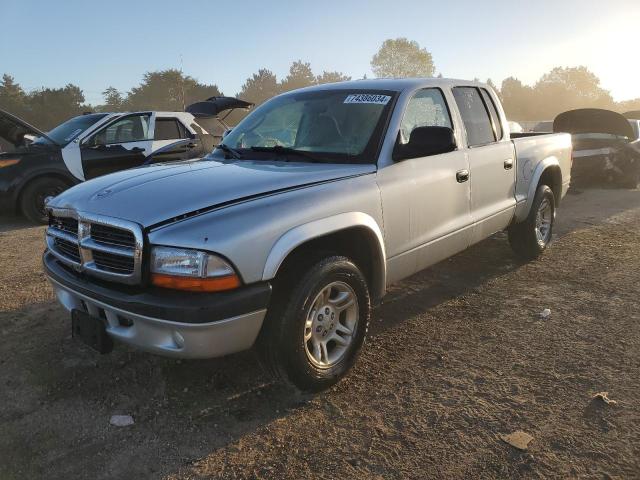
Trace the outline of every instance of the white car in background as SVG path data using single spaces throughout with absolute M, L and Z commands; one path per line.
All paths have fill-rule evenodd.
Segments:
M 69 119 L 46 133 L 7 112 L 0 110 L 0 139 L 5 148 L 0 148 L 0 210 L 9 213 L 21 213 L 33 222 L 46 223 L 47 218 L 44 206 L 48 198 L 53 197 L 75 184 L 107 174 L 153 163 L 169 162 L 199 158 L 212 151 L 222 138 L 222 134 L 228 127 L 220 113 L 238 108 L 249 109 L 252 104 L 232 97 L 213 97 L 186 107 L 188 112 L 173 112 L 151 111 L 107 113 L 90 113 Z

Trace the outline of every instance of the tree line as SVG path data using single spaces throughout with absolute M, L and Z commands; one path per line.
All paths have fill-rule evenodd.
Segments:
M 128 111 L 149 110 L 182 111 L 186 105 L 213 96 L 223 95 L 217 85 L 202 83 L 176 69 L 146 72 L 139 85 L 126 92 L 121 92 L 110 85 L 103 93 L 104 104 L 88 105 L 80 87 L 71 83 L 61 88 L 42 88 L 26 92 L 10 74 L 4 74 L 0 83 L 0 108 L 20 117 L 44 130 L 48 130 L 67 119 L 87 111 Z M 623 111 L 640 109 L 640 98 L 623 102 L 615 102 L 609 92 L 601 86 L 599 78 L 584 66 L 574 67 L 557 67 L 546 73 L 533 85 L 526 85 L 514 77 L 505 78 L 499 87 L 488 78 L 487 83 L 493 87 L 501 99 L 509 119 L 516 121 L 552 120 L 558 113 L 575 108 L 592 107 Z M 286 76 L 280 80 L 270 69 L 262 68 L 246 79 L 236 97 L 258 104 L 280 93 L 312 85 L 349 80 L 350 76 L 338 71 L 324 71 L 316 75 L 309 62 L 299 60 L 292 63 Z M 414 41 L 403 38 L 385 40 L 371 60 L 371 69 L 376 77 L 431 77 L 436 75 L 436 67 L 431 53 Z M 240 120 L 245 113 L 237 110 L 228 120 L 232 124 Z

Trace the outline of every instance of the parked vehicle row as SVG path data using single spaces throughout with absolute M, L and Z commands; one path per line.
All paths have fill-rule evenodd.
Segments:
M 21 213 L 34 222 L 46 223 L 45 200 L 80 182 L 121 170 L 153 163 L 160 163 L 201 157 L 210 152 L 220 139 L 223 128 L 216 134 L 203 127 L 210 117 L 220 123 L 221 119 L 217 116 L 221 111 L 236 108 L 248 108 L 251 104 L 234 98 L 215 97 L 191 106 L 194 113 L 182 112 L 162 112 L 92 113 L 72 118 L 46 133 L 7 112 L 0 111 L 0 138 L 4 141 L 5 149 L 0 151 L 0 210 L 11 213 Z
M 380 79 L 322 85 L 282 94 L 261 105 L 228 133 L 214 152 L 199 161 L 156 164 L 103 176 L 67 190 L 50 201 L 44 268 L 60 302 L 70 313 L 73 335 L 101 352 L 110 352 L 114 340 L 161 355 L 184 358 L 216 357 L 256 346 L 270 372 L 304 390 L 319 390 L 334 384 L 351 369 L 365 340 L 373 305 L 381 301 L 388 286 L 506 228 L 514 251 L 526 260 L 538 257 L 551 242 L 556 209 L 570 185 L 571 137 L 567 134 L 531 135 L 510 133 L 501 104 L 493 91 L 482 83 L 442 79 Z

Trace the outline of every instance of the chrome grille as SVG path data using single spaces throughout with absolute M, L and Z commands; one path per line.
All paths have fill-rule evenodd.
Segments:
M 143 242 L 141 229 L 137 224 L 123 220 L 77 212 L 66 209 L 51 209 L 49 227 L 46 231 L 48 248 L 60 261 L 88 274 L 105 279 L 130 284 L 139 283 L 141 276 L 141 263 Z
M 91 224 L 91 237 L 97 242 L 112 245 L 133 248 L 135 247 L 135 238 L 132 232 L 99 224 Z
M 97 250 L 93 250 L 93 258 L 96 265 L 99 269 L 119 273 L 123 273 L 127 274 L 133 272 L 134 268 L 134 262 L 133 258 L 105 253 Z
M 70 233 L 77 236 L 78 228 L 78 223 L 77 219 L 68 217 L 50 217 L 49 225 L 59 230 Z
M 59 238 L 54 238 L 54 245 L 56 249 L 76 263 L 80 263 L 80 256 L 79 247 L 77 243 L 71 242 L 67 240 Z

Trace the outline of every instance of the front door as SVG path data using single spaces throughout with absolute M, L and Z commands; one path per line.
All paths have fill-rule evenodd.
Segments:
M 85 179 L 89 179 L 118 171 L 143 165 L 152 150 L 151 127 L 151 113 L 137 113 L 121 117 L 96 132 L 83 142 L 80 147 L 83 170 Z
M 512 143 L 506 136 L 494 101 L 486 89 L 466 86 L 453 88 L 453 94 L 465 127 L 470 171 L 471 205 L 471 213 L 474 223 L 472 243 L 483 240 L 492 234 L 507 227 L 513 216 L 515 209 L 515 155 Z
M 392 283 L 441 260 L 469 246 L 471 225 L 470 204 L 470 189 L 468 179 L 468 162 L 464 149 L 448 153 L 399 161 L 378 170 L 378 181 L 381 191 L 388 265 L 388 283 Z M 417 91 L 409 101 L 403 116 L 398 141 L 403 143 L 407 142 L 414 128 L 425 126 L 447 126 L 455 130 L 443 92 L 437 88 L 428 88 Z

